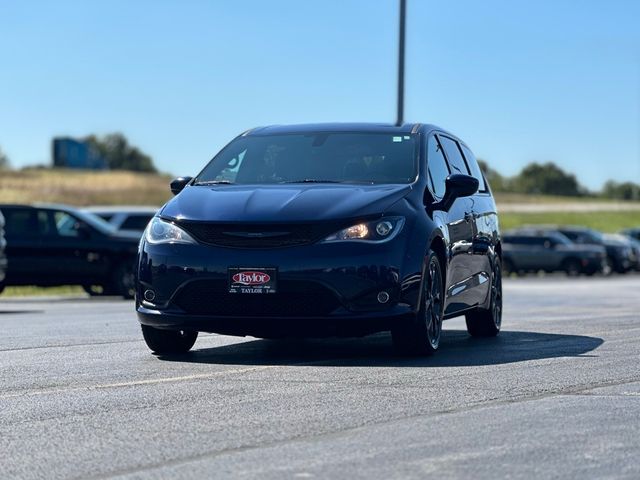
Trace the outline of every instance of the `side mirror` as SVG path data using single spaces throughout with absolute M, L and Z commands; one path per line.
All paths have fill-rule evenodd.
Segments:
M 185 187 L 193 178 L 188 176 L 186 177 L 179 177 L 175 179 L 170 183 L 170 187 L 171 191 L 174 195 L 176 195 L 182 191 Z
M 450 174 L 445 181 L 445 192 L 442 200 L 433 205 L 433 209 L 448 210 L 452 205 L 456 199 L 473 195 L 478 191 L 479 185 L 479 181 L 475 178 L 471 176 L 462 174 Z

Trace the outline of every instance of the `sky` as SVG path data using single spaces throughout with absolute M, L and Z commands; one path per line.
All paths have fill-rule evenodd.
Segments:
M 250 0 L 168 1 L 164 0 L 20 1 L 0 0 L 0 146 L 15 167 L 51 163 L 51 139 L 55 136 L 82 136 L 122 131 L 133 144 L 152 156 L 159 169 L 177 175 L 195 175 L 220 148 L 242 131 L 259 125 L 335 121 L 395 122 L 396 109 L 398 0 Z M 526 163 L 552 161 L 574 174 L 587 187 L 598 190 L 607 179 L 640 181 L 640 2 L 633 0 L 590 1 L 564 0 L 458 0 L 454 2 L 407 0 L 405 121 L 437 124 L 461 137 L 479 157 L 506 176 L 516 174 Z

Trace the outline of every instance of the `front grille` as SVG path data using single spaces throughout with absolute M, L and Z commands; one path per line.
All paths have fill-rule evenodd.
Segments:
M 316 242 L 339 230 L 343 225 L 321 223 L 317 224 L 247 224 L 217 223 L 186 221 L 178 221 L 178 225 L 201 242 L 213 245 L 238 248 L 272 248 L 304 245 Z
M 268 294 L 229 294 L 226 281 L 206 280 L 196 280 L 183 287 L 172 302 L 188 314 L 199 315 L 232 316 L 278 316 L 291 317 L 326 316 L 339 307 L 341 303 L 334 293 L 325 287 L 314 282 L 302 281 L 278 281 L 278 293 Z

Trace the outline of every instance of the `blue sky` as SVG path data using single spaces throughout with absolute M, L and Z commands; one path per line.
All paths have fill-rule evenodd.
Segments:
M 212 155 L 239 132 L 257 125 L 322 121 L 395 121 L 397 30 L 397 0 L 146 1 L 0 1 L 0 145 L 15 166 L 50 162 L 50 140 L 55 135 L 80 136 L 120 131 L 155 160 L 160 169 L 176 174 L 195 174 Z M 406 95 L 406 120 L 439 124 L 464 138 L 477 155 L 508 176 L 530 161 L 553 161 L 573 172 L 590 188 L 598 188 L 607 179 L 640 181 L 640 2 L 634 0 L 588 1 L 565 0 L 436 2 L 429 0 L 408 0 Z

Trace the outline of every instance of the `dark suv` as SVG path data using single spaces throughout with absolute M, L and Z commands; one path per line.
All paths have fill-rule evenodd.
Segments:
M 5 254 L 6 242 L 4 234 L 4 226 L 5 222 L 4 217 L 0 210 L 0 292 L 1 294 L 5 287 L 5 277 L 7 266 L 7 259 Z
M 443 319 L 465 315 L 469 333 L 474 336 L 497 336 L 501 325 L 502 306 L 500 237 L 495 202 L 471 150 L 453 135 L 431 125 L 317 124 L 310 125 L 262 127 L 243 133 L 226 146 L 195 178 L 183 177 L 171 183 L 176 196 L 163 207 L 149 225 L 141 242 L 137 280 L 137 311 L 147 345 L 157 353 L 188 352 L 200 331 L 259 337 L 361 335 L 388 330 L 401 353 L 432 354 L 439 346 Z
M 567 237 L 573 242 L 580 245 L 596 245 L 603 246 L 606 250 L 607 258 L 607 262 L 610 268 L 619 273 L 624 273 L 635 267 L 635 259 L 633 250 L 630 246 L 618 241 L 608 239 L 599 232 L 585 227 L 575 226 L 561 226 L 556 229 Z
M 604 270 L 606 259 L 606 253 L 604 247 L 589 245 L 578 245 L 574 243 L 561 233 L 552 231 L 538 231 L 530 229 L 505 232 L 503 239 L 503 265 L 505 271 L 521 273 L 543 271 L 549 272 L 564 271 L 570 276 L 576 276 L 582 274 L 592 275 Z
M 6 278 L 6 285 L 34 285 L 39 286 L 82 285 L 88 293 L 96 292 L 103 294 L 120 295 L 126 298 L 133 297 L 133 267 L 139 241 L 139 234 L 116 233 L 114 228 L 98 217 L 67 206 L 55 205 L 0 205 L 0 210 L 4 213 L 7 244 L 6 250 L 9 261 Z

